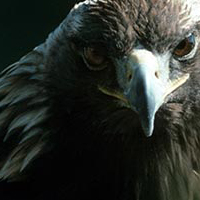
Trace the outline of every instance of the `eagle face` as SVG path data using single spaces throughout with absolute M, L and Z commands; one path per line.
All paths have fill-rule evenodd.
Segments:
M 185 101 L 189 98 L 191 91 L 192 78 L 195 67 L 195 63 L 198 53 L 199 43 L 198 14 L 196 11 L 199 4 L 197 1 L 178 1 L 177 5 L 174 1 L 163 2 L 155 1 L 144 1 L 140 2 L 136 1 L 105 1 L 86 1 L 76 5 L 69 15 L 64 25 L 68 28 L 67 38 L 70 42 L 72 51 L 78 56 L 80 69 L 85 71 L 82 73 L 88 77 L 88 91 L 93 89 L 91 97 L 97 91 L 109 99 L 109 104 L 115 104 L 116 109 L 126 109 L 128 113 L 139 119 L 143 131 L 147 137 L 151 136 L 157 130 L 153 125 L 159 123 L 159 116 L 163 114 L 167 110 L 176 109 L 177 105 L 183 107 Z

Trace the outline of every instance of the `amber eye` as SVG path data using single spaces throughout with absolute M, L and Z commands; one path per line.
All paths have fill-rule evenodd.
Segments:
M 85 47 L 83 52 L 84 60 L 89 68 L 93 70 L 100 70 L 106 67 L 106 59 L 105 55 L 103 55 L 99 50 L 98 52 L 95 48 L 89 47 Z
M 195 47 L 195 44 L 196 42 L 194 34 L 190 34 L 190 35 L 180 42 L 176 48 L 175 49 L 173 53 L 176 58 L 181 60 L 185 60 L 189 58 Z

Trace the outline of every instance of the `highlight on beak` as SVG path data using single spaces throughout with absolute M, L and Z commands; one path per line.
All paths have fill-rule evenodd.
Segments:
M 126 70 L 123 74 L 123 70 L 118 72 L 118 76 L 120 79 L 125 81 L 120 83 L 121 89 L 122 87 L 125 93 L 121 93 L 115 90 L 110 89 L 99 86 L 99 90 L 106 95 L 114 97 L 123 102 L 125 106 L 130 108 L 135 111 L 138 115 L 141 123 L 142 128 L 146 136 L 149 137 L 153 134 L 155 117 L 156 113 L 160 107 L 164 102 L 166 97 L 179 87 L 185 83 L 189 79 L 189 74 L 185 74 L 173 80 L 170 80 L 169 77 L 170 70 L 162 70 L 157 57 L 149 51 L 141 49 L 137 49 L 132 52 L 128 58 L 125 66 Z

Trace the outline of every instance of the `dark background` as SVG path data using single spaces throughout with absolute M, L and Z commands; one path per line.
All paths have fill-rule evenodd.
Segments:
M 6 67 L 14 62 L 18 61 L 22 56 L 32 50 L 36 46 L 43 42 L 47 37 L 50 32 L 54 30 L 67 15 L 69 11 L 78 0 L 32 0 L 34 1 L 26 0 L 9 0 L 0 2 L 0 66 L 0 71 Z

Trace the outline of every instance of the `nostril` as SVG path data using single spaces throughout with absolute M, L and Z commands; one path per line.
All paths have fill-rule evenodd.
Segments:
M 159 74 L 156 70 L 155 74 L 156 78 L 160 79 L 159 78 Z
M 133 77 L 133 76 L 130 72 L 128 75 L 128 82 L 132 82 L 131 81 Z
M 133 78 L 133 74 L 131 69 L 128 69 L 126 73 L 127 81 L 127 82 L 131 82 Z

